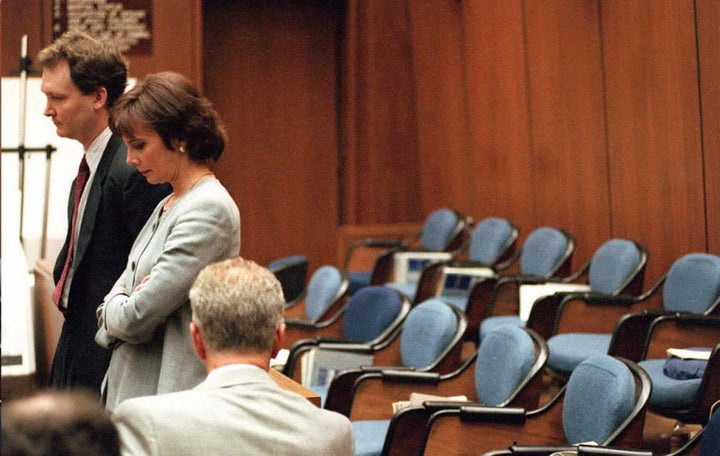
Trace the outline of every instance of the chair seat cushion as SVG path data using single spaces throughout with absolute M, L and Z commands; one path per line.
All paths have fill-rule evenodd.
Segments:
M 572 372 L 576 366 L 585 360 L 595 355 L 602 354 L 607 354 L 610 344 L 612 336 L 608 334 L 578 333 L 562 333 L 554 336 L 547 340 L 549 351 L 548 366 L 557 371 L 568 373 Z
M 506 325 L 512 325 L 520 327 L 524 327 L 525 323 L 519 316 L 509 315 L 501 315 L 499 316 L 495 316 L 489 317 L 485 319 L 481 322 L 480 329 L 480 339 L 484 338 L 488 334 L 499 327 Z
M 371 271 L 349 271 L 348 274 L 349 283 L 348 290 L 348 295 L 353 295 L 357 291 L 366 286 L 370 285 L 371 277 Z
M 694 398 L 701 382 L 701 378 L 687 379 L 682 380 L 672 378 L 664 374 L 665 359 L 655 359 L 642 361 L 638 363 L 648 374 L 652 381 L 652 391 L 649 402 L 651 406 L 658 406 L 664 408 L 682 408 L 690 406 L 694 403 Z
M 391 282 L 384 285 L 399 291 L 409 298 L 409 300 L 412 301 L 414 300 L 417 288 L 417 283 L 391 283 Z
M 353 431 L 355 442 L 355 456 L 361 455 L 366 456 L 381 454 L 387 432 L 390 424 L 390 420 L 364 420 L 362 421 L 356 421 L 352 422 Z

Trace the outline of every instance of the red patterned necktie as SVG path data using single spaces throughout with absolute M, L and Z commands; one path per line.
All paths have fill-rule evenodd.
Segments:
M 66 258 L 61 276 L 57 283 L 52 296 L 53 302 L 58 306 L 62 296 L 67 274 L 73 259 L 75 247 L 75 234 L 80 200 L 86 183 L 88 179 L 90 172 L 85 156 L 83 155 L 79 168 L 76 180 L 73 205 L 73 212 L 71 221 L 70 236 Z

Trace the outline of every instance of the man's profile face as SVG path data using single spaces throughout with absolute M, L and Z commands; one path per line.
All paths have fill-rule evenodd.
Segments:
M 68 62 L 63 60 L 56 65 L 42 69 L 41 91 L 46 95 L 47 100 L 44 115 L 50 117 L 55 125 L 58 136 L 77 140 L 87 146 L 86 141 L 92 141 L 96 133 L 95 126 L 97 119 L 97 113 L 95 107 L 96 94 L 92 93 L 87 95 L 83 94 L 77 86 L 72 82 Z

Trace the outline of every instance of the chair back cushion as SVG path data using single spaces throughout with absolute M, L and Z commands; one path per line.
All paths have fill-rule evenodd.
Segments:
M 720 296 L 720 257 L 715 255 L 700 253 L 693 253 L 684 256 L 675 261 L 668 272 L 663 288 L 663 306 L 666 311 L 673 312 L 689 312 L 695 314 L 701 314 L 709 308 Z
M 421 369 L 428 367 L 435 363 L 442 354 L 447 350 L 457 334 L 458 328 L 458 323 L 456 315 L 450 305 L 436 298 L 431 298 L 414 307 L 409 313 L 403 324 L 400 345 L 401 358 L 403 366 Z
M 505 325 L 493 330 L 484 337 L 478 350 L 475 368 L 475 386 L 478 401 L 489 406 L 495 406 L 508 400 L 512 394 L 529 373 L 536 360 L 536 352 L 534 342 L 528 333 L 520 327 L 513 325 Z
M 343 319 L 342 331 L 344 339 L 361 342 L 370 342 L 380 336 L 397 318 L 403 307 L 403 301 L 401 295 L 396 291 L 390 288 L 381 286 L 368 286 L 355 293 L 348 303 Z
M 294 255 L 280 258 L 279 258 L 267 264 L 267 268 L 273 273 L 281 284 L 284 296 L 286 302 L 291 302 L 299 299 L 306 288 L 306 282 L 308 267 L 308 258 L 302 255 Z
M 589 269 L 588 283 L 592 291 L 609 294 L 617 294 L 637 273 L 644 260 L 643 254 L 635 243 L 629 240 L 619 239 L 611 239 L 600 246 L 592 257 Z
M 530 275 L 548 278 L 554 274 L 567 256 L 569 247 L 569 238 L 559 229 L 547 227 L 541 227 L 531 232 L 528 236 L 523 245 L 520 257 L 520 273 L 524 275 Z
M 511 244 L 516 233 L 515 228 L 508 220 L 500 218 L 490 217 L 482 220 L 474 229 L 470 240 L 468 256 L 471 261 L 475 261 L 487 265 L 494 265 Z
M 317 269 L 313 275 L 308 285 L 307 290 L 305 303 L 306 313 L 306 318 L 311 321 L 316 322 L 322 317 L 335 300 L 343 282 L 342 273 L 335 267 L 326 265 Z
M 563 430 L 569 443 L 574 444 L 585 442 L 593 442 L 601 444 L 618 428 L 631 413 L 635 404 L 636 390 L 634 377 L 628 366 L 621 361 L 608 355 L 595 355 L 579 364 L 573 371 L 569 378 L 564 396 L 562 415 Z
M 448 209 L 438 209 L 429 215 L 424 224 L 422 232 L 422 248 L 429 251 L 442 251 L 449 245 L 457 231 L 458 226 L 460 219 L 458 215 L 455 211 Z

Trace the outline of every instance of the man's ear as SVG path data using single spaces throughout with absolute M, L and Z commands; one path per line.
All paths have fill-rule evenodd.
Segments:
M 272 348 L 271 358 L 275 358 L 279 352 L 282 347 L 282 343 L 284 339 L 285 334 L 286 326 L 283 321 L 276 330 L 275 336 L 273 340 L 273 350 Z
M 94 107 L 99 110 L 107 107 L 108 93 L 106 88 L 101 86 L 95 91 L 94 96 Z
M 205 343 L 199 328 L 193 321 L 189 325 L 192 340 L 195 351 L 198 357 L 201 361 L 205 361 L 207 357 Z

